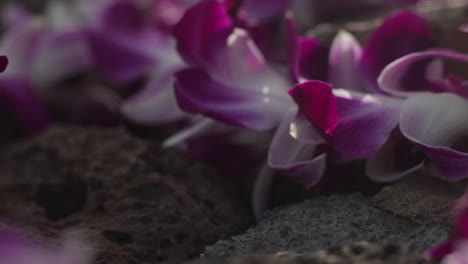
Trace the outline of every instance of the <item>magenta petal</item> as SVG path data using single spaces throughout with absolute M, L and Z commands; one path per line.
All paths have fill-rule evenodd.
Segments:
M 454 251 L 454 241 L 452 240 L 447 240 L 435 246 L 426 252 L 426 254 L 429 258 L 434 259 L 441 259 Z
M 381 89 L 385 92 L 399 96 L 407 96 L 416 91 L 409 91 L 404 87 L 401 84 L 404 75 L 413 64 L 423 61 L 433 59 L 447 59 L 468 62 L 468 55 L 462 54 L 451 50 L 441 49 L 426 50 L 428 51 L 417 52 L 407 55 L 391 63 L 384 69 L 379 77 L 379 84 Z M 434 82 L 442 81 L 443 69 L 440 68 L 439 64 L 433 64 L 428 70 L 427 79 Z M 418 88 L 419 91 L 431 91 L 432 87 L 428 85 L 420 85 Z M 462 94 L 467 92 L 462 90 L 457 90 L 457 87 L 453 87 L 453 92 Z
M 325 66 L 328 65 L 328 50 L 319 40 L 308 37 L 301 37 L 297 36 L 295 24 L 290 17 L 287 17 L 286 23 L 287 29 L 286 31 L 287 37 L 288 59 L 290 76 L 293 83 L 296 83 L 303 78 L 311 80 L 319 80 L 326 81 L 328 77 L 328 68 Z
M 289 115 L 285 117 L 276 131 L 269 150 L 268 159 L 269 166 L 280 172 L 285 174 L 302 184 L 307 188 L 311 188 L 318 183 L 324 174 L 326 163 L 326 154 L 319 151 L 319 145 L 315 144 L 310 144 L 293 138 L 289 133 L 290 124 L 294 118 L 295 113 L 290 112 Z
M 319 81 L 310 81 L 294 86 L 289 92 L 299 107 L 299 109 L 309 121 L 327 135 L 332 135 L 337 126 L 337 103 L 331 87 L 329 84 Z
M 363 49 L 361 64 L 361 68 L 366 77 L 368 89 L 378 92 L 377 78 L 386 65 L 399 58 L 410 53 L 420 51 L 431 47 L 430 38 L 430 27 L 428 23 L 425 19 L 418 15 L 408 11 L 404 11 L 396 14 L 385 20 L 381 26 L 376 29 Z
M 8 58 L 5 56 L 0 56 L 0 73 L 5 71 L 7 67 L 8 63 Z
M 337 108 L 337 116 L 338 124 L 331 139 L 331 143 L 336 150 L 348 157 L 359 158 L 368 158 L 373 156 L 387 140 L 393 129 L 397 126 L 399 119 L 402 100 L 386 96 L 363 94 L 342 89 L 334 89 L 333 93 L 336 98 Z
M 233 125 L 256 130 L 265 130 L 270 129 L 278 125 L 285 112 L 290 106 L 290 102 L 286 100 L 279 100 L 261 92 L 263 90 L 255 91 L 240 87 L 226 86 L 214 80 L 202 70 L 198 69 L 186 69 L 176 73 L 175 93 L 178 103 L 182 110 L 191 113 L 200 113 L 222 122 Z
M 115 35 L 101 31 L 90 30 L 88 33 L 88 39 L 95 63 L 99 71 L 110 81 L 114 83 L 125 82 L 131 81 L 142 76 L 145 73 L 154 65 L 155 61 L 154 55 L 141 48 L 139 44 L 134 42 L 131 38 L 121 38 Z
M 4 113 L 8 119 L 12 122 L 21 133 L 26 136 L 31 136 L 41 131 L 49 125 L 50 121 L 49 114 L 31 86 L 27 81 L 20 79 L 1 77 L 0 80 L 0 112 Z
M 466 135 L 468 132 L 468 125 L 466 121 L 466 114 L 468 111 L 468 100 L 453 94 L 443 93 L 439 94 L 427 93 L 422 93 L 413 95 L 407 99 L 402 108 L 400 122 L 400 129 L 403 135 L 413 143 L 419 149 L 426 155 L 429 161 L 428 168 L 433 171 L 436 175 L 444 178 L 448 180 L 458 180 L 468 177 L 468 149 L 466 149 Z
M 180 21 L 174 28 L 174 35 L 177 40 L 177 47 L 182 57 L 189 63 L 196 65 L 204 65 L 206 61 L 212 61 L 210 54 L 215 44 L 219 38 L 223 39 L 227 37 L 233 29 L 233 23 L 227 12 L 225 5 L 221 1 L 215 0 L 202 0 L 187 11 Z

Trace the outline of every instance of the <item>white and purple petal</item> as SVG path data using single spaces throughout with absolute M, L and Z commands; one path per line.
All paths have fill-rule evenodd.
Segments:
M 234 28 L 233 22 L 229 16 L 226 7 L 221 1 L 215 0 L 203 0 L 196 4 L 186 11 L 185 15 L 181 19 L 175 26 L 173 31 L 174 35 L 177 40 L 177 47 L 179 52 L 186 62 L 199 67 L 210 63 L 214 59 L 212 53 L 219 49 L 218 45 L 224 46 L 227 38 L 231 33 Z
M 319 182 L 324 174 L 326 166 L 326 152 L 322 150 L 323 145 L 317 144 L 312 144 L 299 140 L 294 139 L 290 134 L 290 125 L 297 114 L 293 111 L 291 109 L 286 117 L 282 121 L 280 125 L 277 129 L 271 143 L 268 155 L 268 163 L 270 167 L 290 177 L 307 188 L 311 188 Z
M 425 19 L 418 15 L 409 11 L 403 11 L 393 15 L 385 20 L 381 26 L 376 29 L 364 47 L 363 50 L 360 68 L 364 76 L 368 91 L 376 93 L 382 92 L 378 88 L 377 79 L 383 68 L 393 61 L 401 57 L 410 53 L 424 50 L 431 47 L 430 34 L 430 27 L 428 23 Z M 408 85 L 415 83 L 417 84 L 424 80 L 424 67 L 415 70 L 417 74 L 414 73 L 408 81 Z
M 329 62 L 329 82 L 334 87 L 342 87 L 350 90 L 361 91 L 366 91 L 359 68 L 359 64 L 362 56 L 362 49 L 359 43 L 351 33 L 341 30 L 335 38 L 330 49 Z
M 158 124 L 176 121 L 184 117 L 186 114 L 181 111 L 177 104 L 173 88 L 174 84 L 174 71 L 172 70 L 162 74 L 155 74 L 152 80 L 149 81 L 142 89 L 139 93 L 123 102 L 120 108 L 124 117 L 134 122 L 144 124 Z
M 400 115 L 400 111 L 403 101 L 399 99 L 381 95 L 364 94 L 343 89 L 333 89 L 333 94 L 336 98 L 337 110 L 337 125 L 330 142 L 334 149 L 345 156 L 353 158 L 368 158 L 373 156 L 382 147 L 389 137 L 392 131 L 397 127 Z
M 426 167 L 438 176 L 448 180 L 459 180 L 467 177 L 468 173 L 468 151 L 467 147 L 468 129 L 468 124 L 466 121 L 466 113 L 468 110 L 468 100 L 453 94 L 443 93 L 439 94 L 425 93 L 413 95 L 406 100 L 401 110 L 400 125 L 400 129 L 403 135 L 415 145 L 418 149 L 424 153 L 428 160 Z
M 186 69 L 176 73 L 175 92 L 178 104 L 182 110 L 191 113 L 199 113 L 210 117 L 224 123 L 246 128 L 257 130 L 268 130 L 278 125 L 285 112 L 291 106 L 291 102 L 282 98 L 279 100 L 269 94 L 267 90 L 254 91 L 237 87 L 227 86 L 214 80 L 205 72 L 199 69 Z
M 410 67 L 414 64 L 430 60 L 441 59 L 458 60 L 456 61 L 468 62 L 468 55 L 462 54 L 451 50 L 443 49 L 433 49 L 425 51 L 412 53 L 398 59 L 387 66 L 386 66 L 379 77 L 378 81 L 381 89 L 386 92 L 393 95 L 405 97 L 416 92 L 427 92 L 431 91 L 436 92 L 451 92 L 459 94 L 463 96 L 468 96 L 467 91 L 463 89 L 463 82 L 451 82 L 449 78 L 444 76 L 443 65 L 438 60 L 428 65 L 426 74 L 427 82 L 414 87 L 410 87 L 411 89 L 402 85 L 402 80 Z M 442 84 L 446 81 L 446 85 L 442 86 L 436 84 Z
M 421 171 L 424 166 L 424 155 L 406 140 L 402 136 L 400 133 L 393 133 L 390 137 L 374 156 L 368 159 L 366 163 L 366 174 L 371 179 L 380 182 L 389 182 L 397 180 L 416 171 Z

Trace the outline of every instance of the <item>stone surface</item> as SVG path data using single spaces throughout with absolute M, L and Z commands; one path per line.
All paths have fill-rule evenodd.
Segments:
M 465 188 L 463 184 L 447 182 L 421 174 L 415 174 L 404 178 L 398 182 L 382 189 L 378 194 L 373 197 L 375 204 L 380 208 L 419 223 L 427 223 L 448 224 L 451 210 L 455 201 L 463 194 Z
M 161 149 L 157 145 L 134 139 L 121 129 L 56 128 L 35 139 L 19 144 L 4 152 L 0 158 L 0 218 L 6 223 L 46 237 L 52 241 L 65 230 L 90 230 L 96 237 L 97 263 L 106 264 L 154 263 L 166 261 L 172 263 L 190 259 L 199 255 L 203 250 L 203 246 L 242 231 L 249 223 L 248 211 L 238 201 L 232 183 L 228 183 L 212 170 L 201 164 L 191 162 L 175 152 Z
M 421 252 L 444 239 L 448 233 L 448 225 L 422 225 L 373 207 L 370 199 L 357 194 L 349 195 L 336 195 L 309 200 L 299 204 L 276 209 L 267 213 L 264 219 L 255 226 L 248 229 L 245 233 L 220 241 L 213 245 L 206 247 L 205 252 L 207 256 L 237 255 L 256 253 L 273 253 L 281 251 L 295 251 L 299 252 L 323 249 L 335 246 L 350 244 L 357 241 L 384 242 L 397 242 L 417 252 Z
M 301 263 L 320 264 L 426 264 L 435 263 L 420 255 L 412 253 L 405 248 L 394 244 L 375 244 L 364 242 L 360 242 L 347 246 L 337 247 L 324 251 L 298 253 L 292 252 L 281 252 L 273 254 L 254 255 L 230 257 L 206 258 L 190 262 L 190 264 L 258 264 L 264 263 L 267 264 L 297 264 Z

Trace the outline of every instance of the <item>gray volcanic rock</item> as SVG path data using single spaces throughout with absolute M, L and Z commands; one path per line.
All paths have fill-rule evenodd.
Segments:
M 440 224 L 445 225 L 449 223 L 450 213 L 455 201 L 464 193 L 466 182 L 458 183 L 445 181 L 421 173 L 408 176 L 393 184 L 384 188 L 372 198 L 376 206 L 382 209 L 390 212 L 394 214 L 422 224 Z
M 158 145 L 136 139 L 121 129 L 108 129 L 68 127 L 55 127 L 34 139 L 14 145 L 0 156 L 0 218 L 7 224 L 21 228 L 46 238 L 46 243 L 52 243 L 66 230 L 87 230 L 96 235 L 97 264 L 113 264 L 179 262 L 198 256 L 206 245 L 244 230 L 250 221 L 248 210 L 240 202 L 232 185 L 207 166 L 190 161 L 174 151 L 162 149 Z
M 336 195 L 309 200 L 302 203 L 282 208 L 278 208 L 268 213 L 262 221 L 242 234 L 233 237 L 228 240 L 222 240 L 211 246 L 206 247 L 205 252 L 207 256 L 239 255 L 257 253 L 273 253 L 281 251 L 294 251 L 298 252 L 311 251 L 349 244 L 358 241 L 381 242 L 395 242 L 403 246 L 407 246 L 417 252 L 421 252 L 444 239 L 448 233 L 448 226 L 433 224 L 422 225 L 381 210 L 374 207 L 369 199 L 357 194 L 349 195 Z
M 273 254 L 260 254 L 243 256 L 227 257 L 204 258 L 189 263 L 192 264 L 281 264 L 297 264 L 301 263 L 322 264 L 428 264 L 435 263 L 435 261 L 431 261 L 419 254 L 412 253 L 406 249 L 394 244 L 373 244 L 364 242 L 360 242 L 347 246 L 337 247 L 324 251 L 298 253 L 292 252 L 281 252 Z

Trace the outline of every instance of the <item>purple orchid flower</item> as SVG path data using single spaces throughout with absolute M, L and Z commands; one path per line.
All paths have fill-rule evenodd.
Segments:
M 2 263 L 17 264 L 63 264 L 67 263 L 74 264 L 87 264 L 92 263 L 93 258 L 93 254 L 89 247 L 84 245 L 82 241 L 73 237 L 66 238 L 60 246 L 56 248 L 47 248 L 42 246 L 28 238 L 24 235 L 16 231 L 2 227 L 0 234 L 0 254 Z
M 93 56 L 94 63 L 104 79 L 116 86 L 122 86 L 141 79 L 146 80 L 143 88 L 139 91 L 130 91 L 131 97 L 123 101 L 120 108 L 124 117 L 135 123 L 146 124 L 159 124 L 172 122 L 180 120 L 187 116 L 178 108 L 173 91 L 173 74 L 185 65 L 175 49 L 175 41 L 169 31 L 178 20 L 185 9 L 196 1 L 169 0 L 157 1 L 118 0 L 116 1 L 102 1 L 92 2 L 86 9 L 93 9 L 93 13 L 88 20 L 88 39 Z
M 308 150 L 318 159 L 324 159 L 324 154 L 327 162 L 338 163 L 347 162 L 358 159 L 372 159 L 381 152 L 384 147 L 394 140 L 394 134 L 399 122 L 401 110 L 404 100 L 384 93 L 377 89 L 377 77 L 384 67 L 392 61 L 413 51 L 424 49 L 430 46 L 429 35 L 429 25 L 419 16 L 407 11 L 396 14 L 385 20 L 381 26 L 377 28 L 363 48 L 350 33 L 343 31 L 339 32 L 332 45 L 329 57 L 329 80 L 331 85 L 318 81 L 307 81 L 301 75 L 300 67 L 292 67 L 298 79 L 304 80 L 289 91 L 299 107 L 299 116 L 291 125 L 291 134 L 297 139 L 304 142 L 303 148 Z M 321 174 L 325 173 L 326 169 L 320 169 Z M 322 151 L 313 151 L 315 148 Z M 328 148 L 321 147 L 325 144 Z M 320 163 L 320 167 L 326 166 Z
M 464 264 L 468 263 L 468 195 L 465 193 L 462 197 L 457 200 L 452 212 L 452 220 L 454 228 L 454 234 L 447 240 L 435 246 L 426 252 L 426 255 L 432 259 L 439 260 L 441 264 Z
M 433 49 L 425 51 L 413 53 L 396 60 L 385 68 L 379 78 L 380 88 L 386 93 L 403 98 L 408 98 L 402 108 L 400 120 L 400 129 L 402 137 L 411 144 L 413 153 L 412 157 L 414 161 L 409 170 L 423 169 L 433 175 L 448 180 L 458 180 L 466 178 L 468 170 L 466 163 L 468 159 L 468 152 L 465 146 L 466 136 L 468 131 L 464 125 L 464 114 L 468 105 L 466 89 L 467 82 L 453 75 L 447 74 L 444 69 L 442 59 L 468 61 L 468 56 L 450 50 L 440 49 Z M 389 144 L 375 159 L 370 161 L 370 175 L 377 180 L 392 180 L 400 178 L 406 174 L 402 169 L 390 172 L 388 167 L 382 166 L 384 160 L 388 161 L 394 151 L 393 146 Z M 415 65 L 423 63 L 425 72 L 424 78 L 413 86 L 404 86 L 405 76 Z M 392 158 L 396 162 L 400 162 Z

